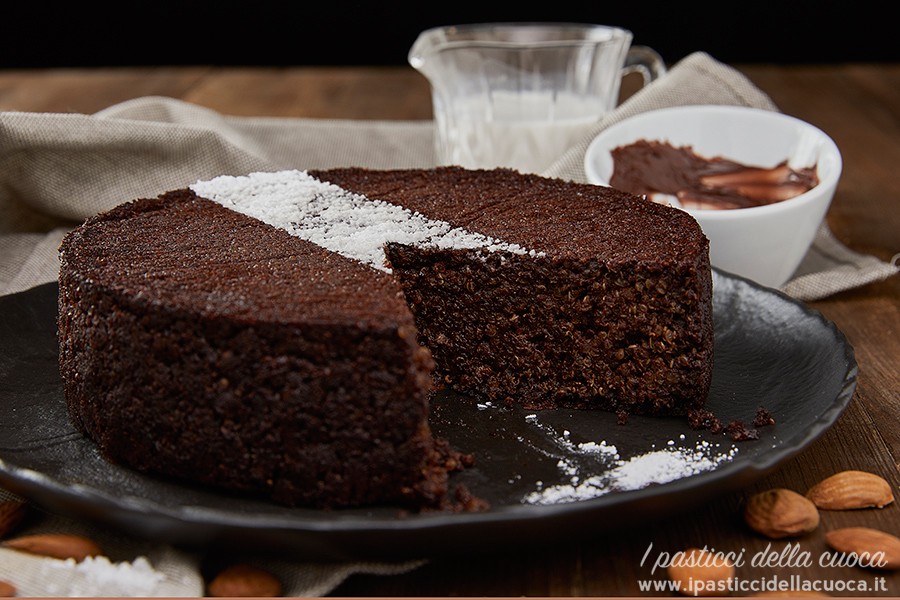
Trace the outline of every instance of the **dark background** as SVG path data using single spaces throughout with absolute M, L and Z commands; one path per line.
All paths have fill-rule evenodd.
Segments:
M 405 65 L 407 52 L 419 31 L 428 27 L 471 22 L 508 21 L 578 21 L 622 26 L 634 32 L 634 43 L 652 46 L 671 64 L 693 51 L 704 51 L 723 62 L 821 63 L 900 60 L 900 42 L 895 32 L 893 2 L 856 1 L 734 1 L 656 2 L 633 0 L 579 2 L 546 0 L 536 4 L 481 2 L 348 2 L 321 0 L 309 2 L 263 0 L 240 2 L 141 0 L 116 4 L 84 2 L 50 3 L 33 0 L 5 1 L 0 17 L 0 68 L 168 65 Z

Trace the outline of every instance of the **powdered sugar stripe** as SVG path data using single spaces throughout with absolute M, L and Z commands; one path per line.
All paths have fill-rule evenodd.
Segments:
M 226 207 L 287 231 L 291 234 L 349 258 L 357 260 L 377 269 L 387 271 L 383 247 L 388 242 L 442 249 L 482 249 L 489 252 L 504 251 L 517 254 L 538 254 L 515 244 L 510 244 L 433 219 L 397 205 L 352 193 L 336 185 L 318 180 L 304 171 L 291 170 L 236 176 L 223 176 L 193 184 L 190 188 L 199 195 L 219 203 Z

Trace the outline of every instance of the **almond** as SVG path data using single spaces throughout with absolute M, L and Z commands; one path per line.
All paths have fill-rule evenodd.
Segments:
M 14 585 L 4 580 L 0 580 L 0 597 L 13 597 L 17 594 L 17 590 Z
M 843 553 L 856 555 L 859 560 L 859 565 L 892 570 L 900 569 L 900 538 L 882 531 L 866 527 L 848 527 L 831 531 L 826 534 L 826 542 L 834 549 Z
M 208 585 L 208 593 L 214 597 L 273 597 L 280 596 L 282 589 L 281 584 L 277 578 L 267 571 L 251 565 L 241 563 L 229 566 L 219 573 Z
M 38 534 L 18 537 L 3 542 L 3 546 L 12 549 L 48 557 L 63 559 L 71 558 L 78 562 L 89 556 L 101 555 L 103 550 L 93 541 L 83 536 L 60 534 Z
M 774 488 L 756 494 L 750 497 L 745 507 L 744 516 L 746 523 L 755 531 L 771 539 L 777 539 L 800 536 L 813 531 L 819 526 L 820 518 L 817 508 L 812 502 L 797 492 L 782 488 Z
M 3 538 L 16 528 L 23 519 L 28 511 L 28 507 L 25 502 L 17 500 L 7 500 L 0 502 L 0 538 Z
M 828 510 L 836 510 L 857 509 L 874 507 L 881 508 L 893 502 L 894 498 L 890 484 L 883 478 L 875 474 L 867 472 L 854 470 L 848 470 L 837 473 L 823 480 L 811 488 L 806 495 L 818 508 Z
M 675 583 L 679 592 L 684 595 L 703 596 L 723 596 L 728 595 L 730 583 L 735 574 L 735 568 L 732 562 L 722 555 L 711 552 L 704 549 L 692 548 L 680 553 L 676 553 L 673 557 L 667 572 L 669 579 Z

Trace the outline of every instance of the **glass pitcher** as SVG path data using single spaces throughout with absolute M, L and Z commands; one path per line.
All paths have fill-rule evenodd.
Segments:
M 407 60 L 430 81 L 435 125 L 435 151 L 438 164 L 452 164 L 472 168 L 508 167 L 524 172 L 540 173 L 583 137 L 617 103 L 623 75 L 636 71 L 641 74 L 645 85 L 667 72 L 660 54 L 645 46 L 631 46 L 632 33 L 622 28 L 598 25 L 554 23 L 488 23 L 431 28 L 422 32 L 412 46 Z

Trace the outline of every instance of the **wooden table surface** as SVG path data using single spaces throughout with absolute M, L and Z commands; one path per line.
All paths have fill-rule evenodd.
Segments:
M 778 486 L 801 491 L 839 470 L 857 469 L 875 472 L 889 480 L 897 493 L 900 481 L 900 276 L 810 304 L 843 330 L 855 350 L 860 369 L 856 395 L 848 410 L 822 438 L 753 488 L 721 497 L 698 510 L 638 529 L 546 547 L 540 545 L 500 554 L 437 558 L 408 574 L 395 576 L 354 575 L 336 590 L 335 595 L 368 596 L 640 596 L 637 580 L 665 578 L 658 572 L 651 576 L 649 564 L 641 565 L 642 556 L 652 542 L 654 554 L 704 546 L 723 551 L 745 551 L 748 557 L 766 548 L 769 542 L 743 527 L 741 507 L 751 492 Z M 0 71 L 0 110 L 92 112 L 134 97 L 154 95 L 174 96 L 230 115 L 378 119 L 428 119 L 431 115 L 429 90 L 423 78 L 408 67 L 268 68 L 161 67 L 119 69 Z M 900 64 L 842 64 L 805 66 L 736 65 L 786 112 L 819 126 L 834 138 L 843 154 L 844 172 L 827 219 L 837 237 L 852 249 L 889 260 L 900 251 Z M 900 595 L 900 573 L 849 567 L 798 566 L 794 560 L 789 565 L 768 569 L 743 566 L 736 575 L 747 581 L 778 574 L 845 587 L 861 582 L 871 586 L 868 595 Z M 773 551 L 794 547 L 812 554 L 814 564 L 825 551 L 824 531 L 843 526 L 866 525 L 900 535 L 900 504 L 877 510 L 823 512 L 819 530 L 794 542 L 773 542 Z M 47 231 L 60 222 L 22 207 L 7 210 L 0 231 Z M 831 595 L 851 595 L 852 590 L 838 591 Z

